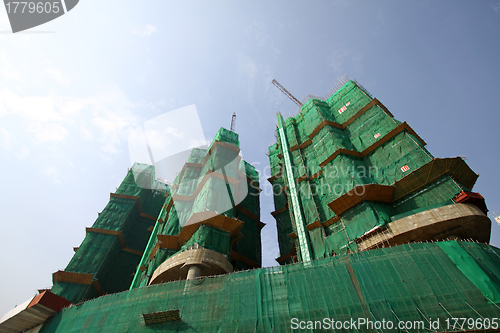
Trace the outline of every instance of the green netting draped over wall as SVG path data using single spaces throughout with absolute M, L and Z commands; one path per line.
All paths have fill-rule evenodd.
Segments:
M 281 213 L 275 215 L 276 223 L 277 227 L 278 239 L 281 240 L 289 239 L 288 235 L 294 231 L 292 225 L 292 224 L 288 210 Z M 284 255 L 290 253 L 294 245 L 293 242 L 280 241 L 279 244 L 280 255 Z
M 376 197 L 367 201 L 363 200 L 337 217 L 329 205 L 352 190 L 372 184 L 393 186 L 408 175 L 428 165 L 435 158 L 424 148 L 425 144 L 409 126 L 395 119 L 387 109 L 353 81 L 349 81 L 326 101 L 311 99 L 302 107 L 299 115 L 285 119 L 284 126 L 286 139 L 289 146 L 290 162 L 299 193 L 301 213 L 306 226 L 318 221 L 323 225 L 317 232 L 313 227 L 308 232 L 315 258 L 358 250 L 354 241 L 374 228 L 382 226 L 409 215 L 430 209 L 455 203 L 452 199 L 463 190 L 470 191 L 449 174 L 442 175 L 432 182 L 421 185 L 415 182 L 412 188 L 406 188 L 407 194 L 388 204 L 388 198 L 380 198 L 386 203 L 378 202 Z M 279 135 L 277 143 L 269 147 L 269 158 L 271 166 L 271 182 L 274 188 L 285 188 L 289 185 L 283 171 L 285 162 Z M 281 213 L 275 215 L 277 222 L 286 220 L 283 216 L 290 215 L 289 221 L 294 221 L 291 198 L 274 190 L 275 209 Z M 284 250 L 293 248 L 294 241 L 288 236 L 290 226 L 297 235 L 296 225 L 292 223 L 278 223 L 278 237 L 281 255 L 285 255 Z M 288 210 L 281 211 L 286 205 L 288 199 Z
M 240 147 L 239 146 L 238 134 L 232 131 L 228 130 L 224 128 L 220 128 L 215 137 L 211 145 L 213 145 L 213 142 L 224 142 L 232 145 L 236 147 Z
M 490 303 L 500 303 L 500 268 L 487 260 L 483 260 L 486 256 L 475 248 L 476 251 L 471 251 L 476 256 L 474 257 L 467 251 L 456 241 L 452 241 L 438 244 L 458 268 L 482 293 L 486 297 Z
M 63 332 L 68 333 L 89 332 L 291 332 L 292 317 L 302 321 L 322 321 L 327 318 L 339 321 L 357 320 L 363 318 L 373 321 L 391 321 L 396 326 L 407 321 L 423 323 L 420 328 L 408 329 L 409 333 L 429 331 L 429 320 L 440 319 L 440 325 L 434 330 L 444 332 L 447 318 L 497 318 L 499 313 L 498 304 L 491 304 L 492 297 L 498 296 L 498 292 L 483 294 L 469 272 L 490 277 L 491 287 L 499 288 L 498 281 L 500 262 L 500 249 L 484 244 L 465 242 L 443 242 L 406 245 L 332 257 L 304 263 L 246 271 L 209 278 L 202 278 L 192 281 L 177 281 L 145 287 L 102 297 L 65 309 L 47 321 L 40 333 Z M 147 326 L 141 323 L 142 314 L 179 309 L 180 321 L 155 324 Z M 457 263 L 442 248 L 458 246 L 463 255 L 470 259 Z M 364 326 L 359 326 L 355 329 L 344 331 L 371 332 L 377 331 Z M 461 328 L 451 329 L 446 331 L 459 331 Z
M 350 239 L 356 239 L 362 236 L 366 232 L 374 228 L 374 227 L 384 225 L 388 220 L 383 220 L 374 208 L 374 203 L 370 202 L 364 202 L 349 210 L 341 216 L 344 223 L 347 233 Z
M 408 195 L 393 203 L 393 213 L 392 220 L 396 220 L 412 214 L 418 213 L 432 206 L 432 208 L 453 204 L 455 202 L 451 199 L 463 190 L 468 190 L 450 177 L 449 175 L 445 175 L 433 183 L 414 193 Z
M 148 229 L 152 227 L 164 200 L 165 186 L 155 181 L 154 168 L 143 164 L 136 163 L 128 172 L 125 178 L 102 212 L 101 212 L 67 266 L 64 272 L 90 274 L 93 281 L 97 280 L 101 290 L 96 290 L 94 285 L 78 283 L 78 278 L 74 281 L 55 281 L 51 291 L 73 302 L 77 302 L 95 297 L 101 292 L 112 293 L 127 290 L 132 282 L 132 277 L 141 258 L 141 253 L 144 249 L 148 241 L 150 233 Z
M 181 248 L 181 252 L 191 247 L 195 244 L 201 245 L 206 248 L 225 254 L 229 253 L 230 247 L 230 237 L 229 233 L 209 226 L 202 225 L 197 230 L 191 237 L 187 242 L 185 242 Z

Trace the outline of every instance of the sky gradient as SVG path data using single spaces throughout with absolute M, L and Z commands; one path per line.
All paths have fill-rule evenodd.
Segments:
M 237 114 L 236 125 L 243 157 L 261 172 L 261 220 L 268 225 L 262 230 L 264 266 L 276 265 L 278 251 L 271 190 L 265 178 L 269 177 L 268 146 L 275 142 L 276 111 L 286 116 L 297 114 L 299 108 L 270 83 L 275 78 L 300 100 L 309 93 L 322 96 L 337 83 L 337 77 L 345 74 L 357 80 L 392 112 L 396 119 L 407 122 L 428 144 L 427 148 L 436 157 L 465 156 L 467 162 L 480 177 L 473 190 L 485 196 L 489 211 L 500 211 L 498 184 L 500 106 L 500 1 L 336 1 L 152 1 L 82 0 L 72 11 L 53 21 L 22 33 L 12 34 L 5 10 L 0 10 L 0 169 L 0 205 L 1 209 L 0 262 L 2 273 L 0 288 L 0 316 L 37 293 L 37 289 L 51 287 L 51 273 L 64 269 L 85 236 L 85 227 L 91 226 L 130 167 L 127 137 L 133 128 L 168 111 L 195 104 L 207 140 L 211 140 L 221 126 L 229 128 L 233 111 Z M 500 225 L 492 223 L 492 245 L 500 246 Z

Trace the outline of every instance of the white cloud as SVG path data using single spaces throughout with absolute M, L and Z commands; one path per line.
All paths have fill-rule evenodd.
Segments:
M 240 54 L 239 58 L 238 67 L 238 71 L 245 76 L 250 80 L 254 80 L 257 73 L 257 66 L 253 60 L 249 57 L 244 54 Z
M 493 5 L 493 8 L 495 12 L 499 12 L 500 10 L 500 1 L 498 1 L 496 5 Z
M 1 14 L 0 15 L 0 30 L 5 31 L 10 31 L 11 29 L 11 27 L 8 18 L 7 13 L 3 13 Z
M 82 132 L 84 140 L 93 140 L 94 138 L 94 134 L 89 129 L 82 125 L 81 127 L 80 125 L 80 131 Z
M 60 175 L 61 176 L 60 172 L 57 167 L 52 166 L 51 166 L 44 168 L 41 172 L 42 176 L 50 177 L 55 183 L 60 184 L 62 183 L 61 179 Z
M 269 42 L 270 40 L 270 36 L 267 32 L 267 28 L 264 22 L 254 22 L 254 23 L 247 27 L 244 31 L 248 34 L 254 37 L 257 42 L 259 46 L 263 46 Z
M 24 82 L 21 75 L 20 74 L 12 65 L 9 60 L 5 51 L 0 51 L 0 74 L 3 80 L 10 81 L 20 82 Z
M 0 118 L 7 114 L 13 114 L 23 118 L 26 125 L 25 130 L 33 134 L 36 142 L 59 142 L 65 140 L 70 133 L 69 127 L 77 122 L 80 130 L 85 140 L 93 140 L 95 136 L 102 143 L 101 150 L 106 153 L 116 153 L 120 150 L 119 146 L 125 139 L 129 128 L 137 123 L 137 119 L 132 113 L 134 106 L 120 89 L 113 87 L 102 88 L 99 94 L 85 98 L 69 97 L 56 95 L 38 96 L 23 96 L 13 93 L 8 87 L 0 91 Z M 2 133 L 5 142 L 7 135 Z
M 100 137 L 99 139 L 102 143 L 101 150 L 106 153 L 116 154 L 120 151 L 119 146 L 122 140 L 124 140 L 127 134 L 129 129 L 137 123 L 136 118 L 130 114 L 121 114 L 111 111 L 101 112 L 101 115 L 92 119 L 92 123 L 100 130 Z
M 7 151 L 18 151 L 14 154 L 20 159 L 24 159 L 29 155 L 30 151 L 26 146 L 22 146 L 21 148 L 16 147 L 12 139 L 13 135 L 8 132 L 5 128 L 1 127 L 0 128 L 0 147 L 2 147 Z
M 245 33 L 250 36 L 254 38 L 256 42 L 258 47 L 265 47 L 266 51 L 271 50 L 273 54 L 273 60 L 277 60 L 280 54 L 281 54 L 280 50 L 275 47 L 271 36 L 268 32 L 269 30 L 264 22 L 258 22 L 254 22 L 244 29 Z M 280 22 L 276 22 L 277 27 L 272 27 L 276 29 L 284 30 L 285 28 Z
M 358 52 L 359 53 L 353 53 L 349 47 L 343 46 L 335 46 L 330 56 L 330 65 L 336 74 L 339 75 L 347 74 L 352 75 L 363 75 L 363 54 Z
M 53 68 L 48 68 L 43 72 L 46 74 L 57 82 L 61 84 L 66 85 L 70 83 L 70 81 L 60 70 Z
M 156 30 L 157 30 L 155 26 L 149 24 L 141 28 L 134 28 L 131 32 L 135 35 L 147 37 L 151 36 Z
M 27 125 L 26 129 L 30 132 L 34 133 L 35 137 L 38 142 L 57 141 L 63 141 L 68 134 L 68 132 L 66 128 L 60 124 L 43 124 L 39 122 L 32 122 Z
M 17 157 L 22 160 L 28 157 L 30 153 L 30 150 L 25 146 L 23 146 L 16 154 Z
M 103 135 L 106 136 L 112 135 L 129 124 L 129 122 L 124 117 L 120 117 L 118 114 L 112 113 L 108 113 L 100 117 L 93 118 L 92 123 L 96 126 L 100 128 Z
M 79 110 L 64 107 L 67 99 L 59 96 L 50 95 L 46 96 L 20 96 L 13 93 L 8 88 L 4 88 L 0 93 L 0 99 L 3 103 L 2 113 L 9 113 L 18 115 L 30 121 L 42 122 L 43 123 L 64 121 L 69 120 L 78 114 Z
M 331 67 L 333 68 L 334 72 L 336 72 L 339 74 L 343 74 L 342 71 L 345 70 L 345 64 L 350 55 L 350 51 L 348 49 L 342 48 L 335 48 L 334 51 L 331 56 L 330 63 Z
M 0 146 L 2 146 L 5 150 L 9 151 L 11 147 L 11 142 L 12 134 L 11 134 L 6 130 L 2 127 L 0 127 Z

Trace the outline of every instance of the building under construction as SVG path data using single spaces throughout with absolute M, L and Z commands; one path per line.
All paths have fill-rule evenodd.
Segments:
M 497 331 L 500 317 L 500 250 L 488 244 L 491 225 L 483 197 L 472 191 L 477 176 L 461 158 L 434 158 L 425 148 L 425 142 L 407 123 L 396 120 L 388 109 L 357 83 L 349 80 L 326 98 L 310 98 L 301 108 L 297 116 L 285 119 L 278 113 L 276 141 L 269 149 L 276 220 L 280 253 L 277 267 L 261 268 L 259 176 L 253 167 L 240 158 L 237 133 L 221 129 L 208 149 L 195 149 L 171 186 L 157 181 L 152 166 L 135 164 L 92 227 L 65 270 L 53 273 L 54 286 L 5 316 L 0 324 L 0 332 L 136 332 L 279 332 L 302 331 L 388 332 Z M 456 323 L 453 318 L 466 318 L 465 323 Z

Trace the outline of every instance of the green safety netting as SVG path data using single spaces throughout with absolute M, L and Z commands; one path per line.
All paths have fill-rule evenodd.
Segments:
M 331 193 L 334 199 L 338 198 L 352 189 L 357 186 L 374 183 L 370 169 L 365 165 L 361 159 L 355 157 L 344 155 L 339 155 L 336 159 L 328 163 L 323 169 L 323 174 L 321 179 L 330 186 Z
M 277 143 L 268 148 L 274 186 L 289 186 L 285 171 L 282 176 L 279 172 L 284 166 L 285 160 L 282 155 L 288 153 L 290 158 L 291 168 L 297 185 L 302 217 L 306 225 L 319 221 L 323 223 L 336 217 L 334 213 L 327 205 L 359 186 L 376 184 L 392 186 L 407 175 L 431 162 L 433 158 L 413 131 L 394 118 L 378 101 L 374 101 L 368 93 L 353 81 L 349 81 L 326 101 L 311 99 L 301 109 L 299 115 L 284 120 L 285 137 L 291 151 L 283 153 L 279 132 L 277 138 Z M 343 213 L 340 221 L 329 223 L 323 228 L 326 238 L 321 236 L 316 230 L 307 233 L 315 253 L 325 253 L 326 257 L 332 252 L 343 253 L 355 249 L 354 241 L 375 227 L 383 225 L 400 218 L 426 210 L 454 203 L 453 198 L 463 190 L 470 190 L 461 185 L 448 174 L 420 188 L 408 189 L 407 195 L 392 203 L 384 204 L 377 202 L 363 202 Z M 287 198 L 289 209 L 280 215 L 289 214 L 293 221 L 292 198 L 278 193 L 274 195 L 275 210 L 283 208 Z M 295 242 L 283 233 L 278 232 L 280 248 L 290 249 Z
M 193 149 L 192 149 L 189 157 L 187 161 L 187 163 L 192 163 L 201 164 L 207 153 L 207 150 L 205 149 L 199 148 L 195 148 Z
M 181 252 L 191 247 L 195 244 L 197 244 L 201 247 L 213 250 L 226 255 L 230 252 L 230 234 L 227 232 L 210 226 L 202 225 L 197 230 L 191 237 L 187 242 L 185 242 L 181 248 Z
M 404 132 L 402 132 L 377 149 L 365 158 L 368 166 L 372 167 L 370 173 L 373 179 L 379 184 L 390 185 L 429 162 L 434 158 L 430 155 L 412 135 Z M 406 165 L 408 168 L 403 169 Z
M 429 320 L 440 320 L 436 331 L 460 331 L 459 327 L 446 327 L 446 319 L 452 317 L 479 320 L 498 317 L 499 307 L 490 301 L 499 296 L 498 281 L 500 262 L 500 249 L 484 244 L 465 242 L 443 242 L 406 245 L 326 258 L 304 263 L 245 271 L 209 278 L 203 278 L 192 281 L 177 281 L 134 289 L 129 291 L 97 298 L 80 305 L 67 308 L 47 321 L 39 333 L 64 332 L 140 332 L 160 331 L 167 332 L 291 332 L 292 317 L 302 321 L 323 321 L 324 317 L 344 322 L 363 318 L 373 321 L 391 321 L 395 326 L 400 322 L 423 322 L 423 326 L 412 328 L 408 332 L 429 332 Z M 143 315 L 174 310 L 179 310 L 180 321 L 144 325 Z M 347 331 L 376 332 L 365 325 Z M 481 281 L 476 281 L 478 276 L 489 277 L 488 290 Z M 461 248 L 461 256 L 469 259 L 454 258 L 457 246 Z M 452 255 L 447 252 L 446 248 L 453 248 Z
M 325 126 L 314 136 L 312 140 L 314 149 L 317 155 L 317 159 L 321 162 L 325 160 L 339 149 L 346 149 L 353 150 L 353 145 L 349 139 L 349 136 L 344 133 L 344 131 L 334 127 L 329 126 Z
M 278 156 L 279 152 L 279 151 L 276 144 L 273 144 L 273 145 L 269 147 L 269 154 L 271 173 L 271 177 L 277 176 L 280 173 L 281 169 L 280 160 Z
M 324 176 L 320 176 L 313 180 L 314 181 L 309 182 L 318 213 L 321 221 L 326 221 L 334 217 L 335 213 L 327 206 L 334 198 L 331 191 L 329 184 L 325 180 Z
M 229 258 L 232 250 L 260 265 L 261 259 L 260 227 L 258 222 L 260 216 L 259 185 L 259 175 L 253 166 L 241 159 L 239 155 L 239 148 L 238 134 L 221 127 L 208 149 L 197 148 L 192 151 L 188 161 L 173 183 L 165 201 L 157 223 L 154 228 L 143 256 L 138 266 L 132 288 L 147 285 L 148 278 L 163 261 L 176 254 L 189 248 L 195 243 L 199 246 L 217 251 Z M 241 239 L 233 242 L 228 232 L 215 227 L 202 225 L 191 235 L 189 240 L 182 244 L 180 250 L 167 250 L 155 248 L 158 243 L 158 235 L 178 236 L 185 226 L 192 224 L 191 219 L 207 212 L 216 213 L 210 216 L 222 215 L 242 221 L 243 225 L 240 231 Z M 233 269 L 249 269 L 248 265 L 238 261 Z
M 288 210 L 284 211 L 275 215 L 278 237 L 278 240 L 280 255 L 281 256 L 288 254 L 292 249 L 294 245 L 292 241 L 290 241 L 290 237 L 288 235 L 294 232 L 292 222 Z
M 359 238 L 366 232 L 378 226 L 382 226 L 391 220 L 388 219 L 390 215 L 385 212 L 389 209 L 384 209 L 383 204 L 371 202 L 363 202 L 350 209 L 342 215 L 342 220 L 347 232 L 349 239 L 353 240 Z
M 235 249 L 238 253 L 244 254 L 246 257 L 260 265 L 262 261 L 261 249 L 262 245 L 261 246 L 260 227 L 251 218 L 243 214 L 238 214 L 238 219 L 244 222 L 244 223 L 240 232 L 245 242 L 238 242 Z
M 247 218 L 245 214 L 237 211 L 233 205 L 239 204 L 255 216 L 260 216 L 258 180 L 259 176 L 255 168 L 238 157 L 238 135 L 221 127 L 209 150 L 198 148 L 192 150 L 185 167 L 177 176 L 173 186 L 169 188 L 166 184 L 156 181 L 153 167 L 145 164 L 136 163 L 129 171 L 118 189 L 95 222 L 65 270 L 72 275 L 54 283 L 52 291 L 75 303 L 98 296 L 100 292 L 109 293 L 122 291 L 129 288 L 134 275 L 138 275 L 136 285 L 143 285 L 147 283 L 146 277 L 167 258 L 175 254 L 179 250 L 157 248 L 154 256 L 148 256 L 155 247 L 157 235 L 178 235 L 186 221 L 195 213 L 211 211 L 244 220 L 244 237 L 236 243 L 244 255 L 261 264 L 260 231 L 256 220 Z M 184 249 L 195 243 L 201 246 L 229 255 L 231 250 L 228 232 L 202 225 L 183 246 Z M 221 177 L 203 177 L 210 172 L 219 172 Z M 173 205 L 174 194 L 183 198 L 194 198 L 191 200 L 176 200 Z M 220 145 L 215 142 L 227 143 L 231 146 Z M 90 275 L 92 283 L 88 284 Z M 233 179 L 232 183 L 225 180 Z
M 350 248 L 349 246 L 355 246 L 355 244 L 350 242 L 344 226 L 340 222 L 340 225 L 336 226 L 337 230 L 333 233 L 325 238 L 325 242 L 326 250 L 325 254 L 327 255 L 346 254 Z
M 287 198 L 286 193 L 283 187 L 284 185 L 284 181 L 282 177 L 280 177 L 272 182 L 273 190 L 273 194 L 274 206 L 276 210 L 279 210 L 286 206 L 287 202 Z
M 323 258 L 326 256 L 330 256 L 326 254 L 327 248 L 326 249 L 324 238 L 325 240 L 325 235 L 324 231 L 320 228 L 314 228 L 316 229 L 312 229 L 309 233 L 309 236 L 311 241 L 313 253 L 313 258 L 318 259 Z
M 312 99 L 301 109 L 303 114 L 307 132 L 312 133 L 316 127 L 320 125 L 324 121 L 334 121 L 334 116 L 332 116 L 332 113 L 328 107 L 327 103 L 316 99 Z
M 308 181 L 303 181 L 298 184 L 299 194 L 300 199 L 305 219 L 305 224 L 308 225 L 320 220 L 319 219 L 319 216 L 309 183 Z M 291 203 L 290 206 L 291 208 Z
M 467 251 L 462 244 L 456 241 L 450 241 L 452 242 L 437 243 L 440 247 L 448 256 L 458 268 L 482 293 L 486 297 L 490 303 L 500 303 L 500 270 L 498 265 L 494 265 L 490 260 L 484 260 L 487 258 L 491 258 L 491 254 L 489 255 L 484 253 L 477 246 L 467 247 L 471 250 Z
M 346 128 L 345 132 L 355 150 L 362 152 L 399 125 L 400 123 L 382 110 L 378 105 L 375 105 L 357 118 Z
M 300 176 L 304 175 L 304 172 L 309 177 L 315 174 L 321 170 L 320 166 L 319 166 L 321 161 L 319 161 L 318 154 L 314 146 L 312 145 L 308 145 L 301 150 L 303 158 L 304 168 L 305 166 L 305 172 L 301 170 L 301 174 Z
M 80 276 L 73 277 L 75 282 L 61 280 L 54 283 L 52 291 L 75 303 L 96 296 L 100 292 L 109 293 L 122 291 L 128 289 L 137 266 L 141 258 L 140 253 L 147 244 L 150 233 L 148 229 L 152 227 L 164 201 L 164 195 L 166 186 L 155 181 L 154 168 L 143 164 L 135 163 L 128 172 L 124 180 L 94 223 L 64 271 L 71 273 L 81 273 L 91 275 L 91 281 L 97 280 L 101 290 L 96 290 L 93 284 L 82 284 Z
M 349 81 L 346 83 L 331 96 L 326 100 L 327 104 L 331 106 L 336 103 L 354 89 L 357 88 L 361 90 L 354 81 Z
M 452 199 L 459 193 L 464 190 L 468 190 L 448 175 L 445 175 L 436 181 L 415 192 L 408 195 L 400 199 L 392 204 L 394 215 L 391 220 L 395 220 L 430 209 L 455 203 Z
M 236 147 L 239 147 L 239 141 L 238 134 L 234 132 L 224 128 L 220 128 L 216 135 L 215 135 L 214 139 L 211 144 L 210 147 L 212 146 L 214 142 L 224 142 L 232 145 Z
M 299 145 L 300 144 L 305 143 L 309 138 L 309 134 L 307 131 L 306 123 L 305 123 L 303 114 L 299 112 L 299 116 L 295 117 L 296 133 Z
M 364 92 L 356 86 L 348 92 L 341 98 L 335 102 L 331 101 L 334 103 L 328 103 L 330 106 L 330 110 L 336 121 L 338 123 L 342 124 L 348 120 L 369 103 L 373 99 Z M 346 111 L 342 111 L 344 107 Z

